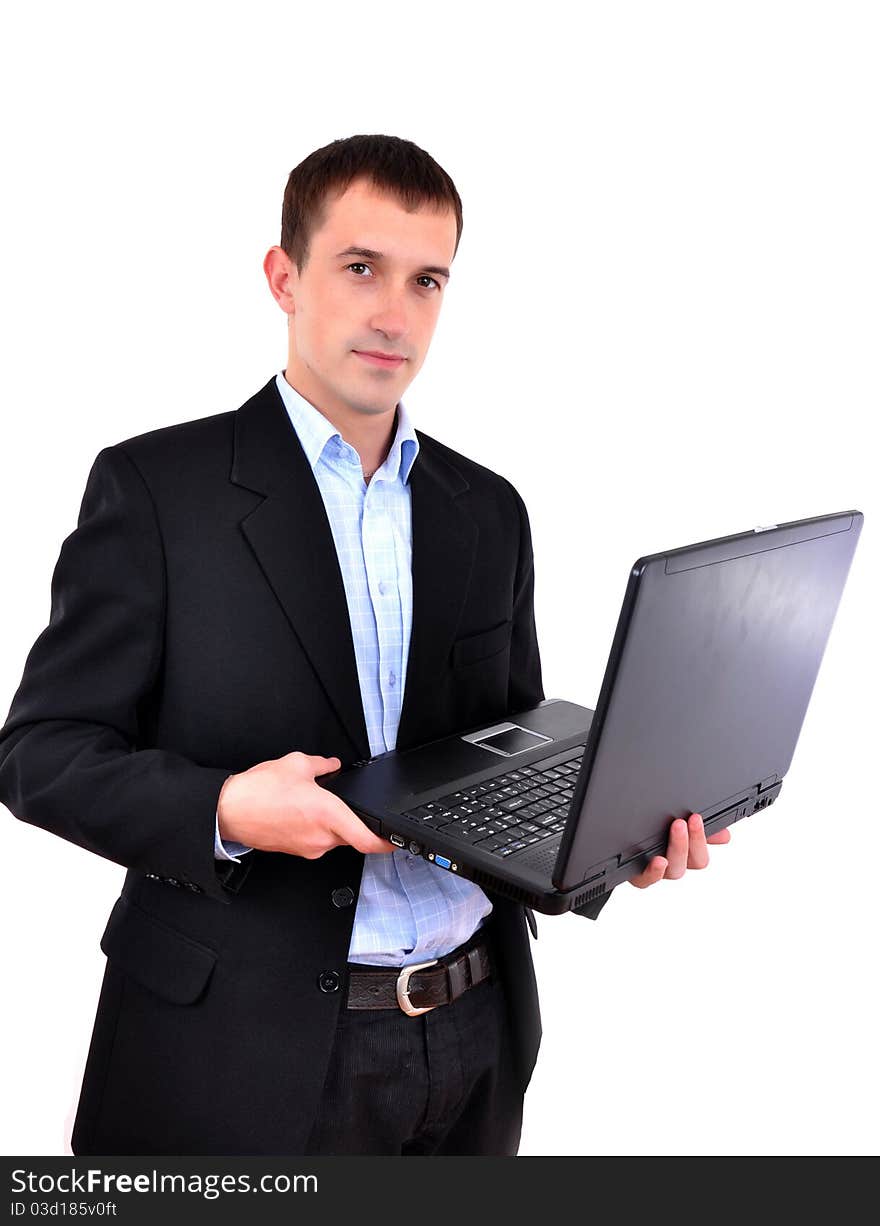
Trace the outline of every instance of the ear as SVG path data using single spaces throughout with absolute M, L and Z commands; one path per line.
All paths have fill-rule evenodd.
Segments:
M 281 309 L 289 316 L 295 313 L 294 300 L 299 274 L 295 265 L 280 246 L 272 246 L 263 260 L 263 269 L 271 293 Z

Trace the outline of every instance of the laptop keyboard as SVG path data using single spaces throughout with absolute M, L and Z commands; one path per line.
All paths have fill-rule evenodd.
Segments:
M 586 743 L 572 748 L 570 755 L 549 768 L 541 769 L 540 763 L 516 768 L 465 790 L 452 793 L 405 813 L 428 829 L 442 830 L 444 835 L 476 846 L 504 858 L 563 831 Z

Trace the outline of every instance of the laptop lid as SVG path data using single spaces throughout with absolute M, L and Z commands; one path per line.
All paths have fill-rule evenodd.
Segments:
M 847 511 L 773 526 L 640 558 L 631 570 L 571 808 L 578 821 L 569 820 L 553 870 L 553 885 L 570 891 L 608 863 L 622 864 L 656 845 L 662 850 L 670 820 L 698 811 L 705 819 L 734 803 L 745 790 L 778 782 L 788 771 L 864 519 L 859 511 Z

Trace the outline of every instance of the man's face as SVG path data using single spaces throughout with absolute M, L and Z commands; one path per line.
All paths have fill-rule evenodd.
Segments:
M 312 234 L 306 265 L 300 274 L 292 262 L 287 280 L 290 344 L 287 378 L 318 409 L 350 411 L 373 415 L 392 410 L 423 364 L 436 325 L 448 277 L 440 270 L 450 266 L 458 233 L 452 209 L 438 213 L 428 208 L 409 213 L 392 197 L 376 191 L 366 180 L 355 180 L 343 194 L 327 201 L 323 223 Z M 373 362 L 359 354 L 366 352 L 392 354 L 404 360 L 393 363 Z

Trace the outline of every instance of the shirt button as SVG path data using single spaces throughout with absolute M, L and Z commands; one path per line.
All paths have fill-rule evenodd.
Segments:
M 393 687 L 395 684 L 396 678 L 393 671 L 389 673 L 388 682 L 390 687 Z
M 338 908 L 344 908 L 350 906 L 354 900 L 354 891 L 349 887 L 340 887 L 332 891 L 331 898 L 333 905 Z
M 378 585 L 378 590 L 381 595 L 385 595 L 387 590 L 387 586 L 384 581 L 380 581 Z
M 318 985 L 321 991 L 325 993 L 331 993 L 338 990 L 340 977 L 337 971 L 325 971 L 320 974 L 318 978 Z

